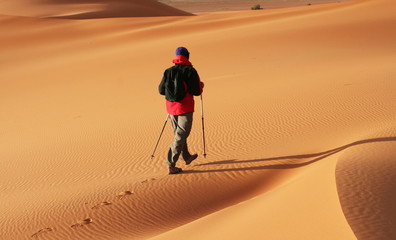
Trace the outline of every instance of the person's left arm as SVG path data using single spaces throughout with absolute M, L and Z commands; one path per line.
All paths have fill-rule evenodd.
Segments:
M 200 78 L 197 72 L 193 67 L 192 69 L 189 76 L 187 81 L 186 82 L 188 88 L 188 92 L 191 94 L 195 96 L 200 96 L 203 90 L 203 82 L 200 81 Z

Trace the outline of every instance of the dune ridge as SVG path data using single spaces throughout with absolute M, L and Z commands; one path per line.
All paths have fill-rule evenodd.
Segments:
M 396 73 L 394 68 L 396 35 L 394 28 L 396 5 L 390 0 L 370 0 L 272 10 L 206 13 L 191 17 L 182 16 L 91 19 L 81 21 L 16 15 L 3 11 L 0 16 L 0 84 L 0 159 L 1 193 L 0 239 L 146 239 L 151 237 L 166 238 L 182 233 L 186 236 L 216 238 L 221 235 L 236 239 L 241 236 L 299 239 L 323 239 L 323 231 L 329 239 L 354 239 L 377 232 L 386 238 L 388 229 L 380 223 L 393 220 L 393 215 L 382 214 L 382 209 L 368 201 L 369 212 L 382 217 L 370 228 L 362 229 L 364 219 L 356 218 L 355 199 L 348 193 L 367 186 L 370 180 L 350 170 L 361 168 L 369 174 L 380 174 L 384 169 L 370 169 L 372 159 L 382 159 L 381 166 L 392 166 L 396 103 L 394 99 Z M 171 65 L 175 47 L 181 45 L 188 47 L 191 53 L 191 60 L 205 83 L 204 99 L 208 158 L 200 158 L 190 166 L 179 163 L 186 173 L 168 177 L 164 159 L 172 137 L 170 126 L 166 128 L 154 159 L 149 159 L 165 118 L 164 99 L 156 91 L 164 69 Z M 193 129 L 189 141 L 192 151 L 202 154 L 202 142 L 199 107 L 197 98 Z M 372 189 L 384 192 L 380 180 L 372 182 Z M 392 186 L 393 168 L 389 167 L 386 180 Z M 394 199 L 392 194 L 381 194 L 380 202 Z M 83 5 L 80 10 L 97 11 L 95 6 Z M 363 185 L 353 185 L 348 179 L 360 179 Z M 201 227 L 217 226 L 202 233 Z
M 154 0 L 119 0 L 115 1 L 101 0 L 75 0 L 71 1 L 61 0 L 17 0 L 10 2 L 11 1 L 2 0 L 0 3 L 0 14 L 4 14 L 20 16 L 40 17 L 49 18 L 76 19 L 110 18 L 131 17 L 173 16 L 191 16 L 192 14 L 166 5 Z

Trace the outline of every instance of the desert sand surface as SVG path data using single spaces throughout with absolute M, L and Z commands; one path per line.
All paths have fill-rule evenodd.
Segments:
M 191 14 L 151 1 L 82 1 L 56 1 L 0 0 L 0 232 L 0 239 L 302 239 L 396 239 L 395 179 L 396 175 L 396 4 L 393 0 L 363 0 L 256 11 L 232 11 Z M 200 98 L 196 97 L 196 110 L 189 145 L 191 150 L 201 156 L 188 167 L 180 160 L 177 165 L 183 168 L 183 174 L 168 175 L 165 159 L 172 137 L 171 126 L 167 125 L 154 158 L 150 158 L 166 116 L 164 99 L 157 91 L 164 69 L 171 66 L 177 46 L 186 46 L 191 53 L 190 59 L 205 83 L 203 98 L 207 157 L 203 158 Z M 142 6 L 133 16 L 126 16 L 125 4 Z
M 261 9 L 265 9 L 286 8 L 312 5 L 330 3 L 338 3 L 347 1 L 351 0 L 260 0 L 256 1 L 248 0 L 161 0 L 159 1 L 168 5 L 176 8 L 182 10 L 192 13 L 208 12 L 221 11 L 232 11 L 251 10 L 255 6 L 259 5 Z

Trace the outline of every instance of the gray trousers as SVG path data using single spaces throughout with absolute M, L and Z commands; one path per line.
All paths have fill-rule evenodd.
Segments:
M 179 115 L 170 115 L 172 126 L 174 133 L 174 141 L 170 147 L 169 152 L 168 150 L 167 164 L 172 167 L 175 167 L 176 163 L 178 160 L 181 153 L 184 160 L 188 159 L 191 155 L 188 150 L 187 139 L 189 135 L 191 130 L 193 117 L 193 113 L 192 112 Z

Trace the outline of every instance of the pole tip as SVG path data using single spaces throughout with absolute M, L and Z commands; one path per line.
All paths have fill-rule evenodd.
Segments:
M 203 155 L 205 159 L 207 154 L 205 152 Z

